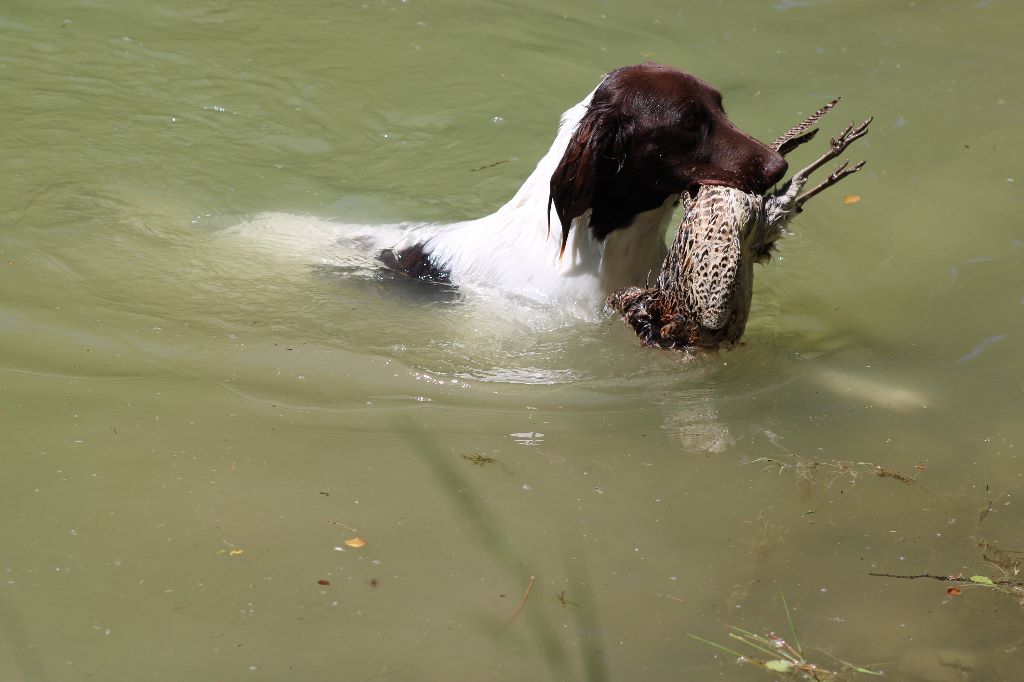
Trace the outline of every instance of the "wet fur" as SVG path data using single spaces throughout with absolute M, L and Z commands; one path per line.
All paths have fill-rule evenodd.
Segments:
M 448 226 L 428 226 L 409 232 L 400 243 L 380 249 L 380 260 L 386 267 L 428 280 L 489 285 L 545 301 L 577 302 L 596 307 L 614 289 L 641 283 L 665 258 L 664 233 L 681 195 L 701 185 L 726 185 L 762 193 L 784 175 L 787 164 L 779 153 L 736 128 L 725 114 L 720 93 L 702 80 L 666 65 L 642 64 L 609 72 L 593 93 L 563 115 L 560 130 L 551 148 L 511 201 L 489 217 Z

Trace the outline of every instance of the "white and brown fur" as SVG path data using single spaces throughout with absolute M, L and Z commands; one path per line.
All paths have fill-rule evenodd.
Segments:
M 511 200 L 488 217 L 447 225 L 422 226 L 409 230 L 398 243 L 380 250 L 379 259 L 385 266 L 415 277 L 457 285 L 478 283 L 545 302 L 600 306 L 610 291 L 643 283 L 652 272 L 657 272 L 665 255 L 664 234 L 682 192 L 695 192 L 698 185 L 725 185 L 753 192 L 764 192 L 785 174 L 787 164 L 779 153 L 734 127 L 725 114 L 719 92 L 696 77 L 665 65 L 643 64 L 614 70 L 582 101 L 564 113 L 553 145 Z

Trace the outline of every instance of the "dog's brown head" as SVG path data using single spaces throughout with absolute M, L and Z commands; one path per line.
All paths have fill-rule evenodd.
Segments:
M 561 223 L 563 246 L 573 219 L 591 209 L 590 226 L 601 240 L 613 230 L 629 226 L 638 213 L 661 206 L 669 195 L 690 191 L 695 193 L 698 185 L 724 185 L 763 194 L 784 176 L 788 165 L 779 153 L 735 127 L 724 113 L 721 94 L 702 80 L 671 67 L 650 63 L 624 67 L 611 72 L 598 87 L 550 181 L 550 197 Z

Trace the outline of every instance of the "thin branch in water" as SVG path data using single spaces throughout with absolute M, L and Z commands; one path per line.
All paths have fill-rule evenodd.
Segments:
M 924 578 L 942 581 L 961 582 L 969 582 L 971 581 L 961 576 L 944 576 L 932 574 L 899 575 L 895 574 L 869 572 L 868 575 L 875 577 L 887 577 L 899 579 L 917 579 Z
M 330 524 L 344 528 L 352 532 L 357 532 L 359 531 L 355 528 L 341 522 L 333 519 L 329 519 L 328 521 Z
M 515 611 L 503 627 L 503 629 L 508 627 L 515 621 L 522 611 L 533 588 L 536 580 L 535 576 L 530 576 L 529 582 L 525 592 Z

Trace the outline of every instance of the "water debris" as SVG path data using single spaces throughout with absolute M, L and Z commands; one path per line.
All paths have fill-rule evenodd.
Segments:
M 786 462 L 776 458 L 763 457 L 752 460 L 748 463 L 763 463 L 776 468 L 780 474 L 792 468 L 802 483 L 809 484 L 815 480 L 819 472 L 826 469 L 834 474 L 825 487 L 829 487 L 836 478 L 847 474 L 855 484 L 862 472 L 873 472 L 878 478 L 890 478 L 908 485 L 918 484 L 918 475 L 928 469 L 924 466 L 915 465 L 915 476 L 910 476 L 899 471 L 870 462 L 862 461 L 845 461 L 841 460 L 819 461 L 806 460 L 794 453 L 790 453 L 791 457 L 795 458 L 795 463 Z
M 1005 573 L 1011 575 L 1018 575 L 1024 572 L 1024 552 L 1012 550 L 1004 550 L 998 547 L 993 543 L 983 538 L 978 538 L 976 542 L 978 547 L 982 549 L 982 556 L 983 560 L 995 566 Z
M 952 582 L 957 584 L 946 589 L 946 594 L 950 596 L 961 596 L 963 586 L 976 586 L 994 590 L 1008 596 L 1016 602 L 1020 607 L 1024 608 L 1024 582 L 1009 578 L 995 579 L 982 574 L 977 574 L 965 577 L 961 574 L 954 575 L 922 574 L 895 574 L 870 572 L 868 576 L 907 580 L 926 579 L 947 582 Z
M 843 202 L 845 205 L 849 205 L 853 204 L 858 203 L 861 199 L 860 195 L 851 194 L 844 197 Z
M 502 628 L 508 628 L 518 617 L 522 611 L 532 591 L 536 580 L 535 576 L 530 576 L 528 584 L 524 594 L 519 603 L 515 611 Z
M 788 606 L 783 597 L 783 603 L 792 636 L 791 641 L 773 632 L 768 632 L 764 635 L 759 635 L 736 626 L 730 626 L 729 638 L 743 645 L 749 649 L 746 653 L 706 639 L 689 632 L 690 637 L 707 645 L 731 655 L 740 663 L 755 665 L 771 672 L 795 678 L 814 680 L 820 682 L 839 679 L 850 673 L 859 673 L 883 677 L 883 672 L 856 665 L 837 659 L 841 667 L 837 670 L 832 670 L 807 660 L 799 640 Z
M 946 589 L 947 596 L 961 596 L 963 586 L 976 586 L 994 590 L 1008 596 L 1016 602 L 1020 607 L 1024 608 L 1024 581 L 1017 579 L 1024 570 L 1024 552 L 1015 550 L 1004 550 L 995 543 L 977 535 L 975 539 L 976 546 L 982 550 L 981 557 L 984 561 L 992 565 L 1002 573 L 1002 577 L 997 579 L 980 573 L 968 576 L 958 573 L 954 575 L 943 575 L 926 573 L 910 574 L 868 573 L 872 576 L 906 580 L 925 579 L 956 583 Z M 980 513 L 978 520 L 978 531 L 993 509 L 993 500 L 989 499 Z
M 747 464 L 763 464 L 780 475 L 784 473 L 793 475 L 801 491 L 801 495 L 806 501 L 819 500 L 812 507 L 803 513 L 804 517 L 816 514 L 827 501 L 829 492 L 838 481 L 846 478 L 849 489 L 856 485 L 864 475 L 873 474 L 875 478 L 890 479 L 907 486 L 912 486 L 928 495 L 938 497 L 935 492 L 920 482 L 919 476 L 928 469 L 920 464 L 915 465 L 913 475 L 909 475 L 898 470 L 867 461 L 853 461 L 837 460 L 819 461 L 807 459 L 797 453 L 790 451 L 774 439 L 769 431 L 769 437 L 774 445 L 785 452 L 788 457 L 761 457 L 743 462 Z M 845 488 L 839 490 L 839 494 L 846 492 Z
M 332 519 L 327 520 L 330 524 L 344 528 L 349 531 L 354 533 L 358 533 L 358 529 L 357 529 L 339 521 Z
M 474 465 L 481 466 L 489 465 L 497 463 L 498 459 L 478 453 L 473 453 L 471 454 L 465 454 L 461 455 L 462 458 Z
M 898 471 L 879 466 L 875 466 L 876 476 L 883 478 L 891 478 L 903 483 L 910 485 L 917 483 L 916 479 L 908 476 Z
M 345 540 L 343 543 L 346 547 L 357 549 L 365 547 L 367 545 L 367 541 L 359 537 L 356 537 Z
M 992 511 L 993 509 L 993 500 L 989 499 L 983 509 L 979 514 L 977 525 L 979 529 Z
M 967 579 L 960 575 L 956 575 L 920 574 L 896 574 L 869 572 L 868 575 L 874 577 L 884 577 L 909 580 L 918 579 L 929 579 L 941 581 L 952 581 L 971 582 Z
M 776 549 L 780 547 L 790 528 L 772 522 L 767 519 L 762 510 L 757 517 L 758 527 L 757 538 L 752 542 L 751 554 L 758 560 L 764 560 Z
M 220 549 L 215 553 L 218 555 L 238 556 L 244 554 L 244 549 L 235 546 L 231 543 L 222 539 L 221 543 L 227 547 Z
M 556 599 L 564 608 L 573 607 L 579 607 L 580 605 L 570 600 L 567 596 L 567 591 L 563 590 L 555 594 Z

